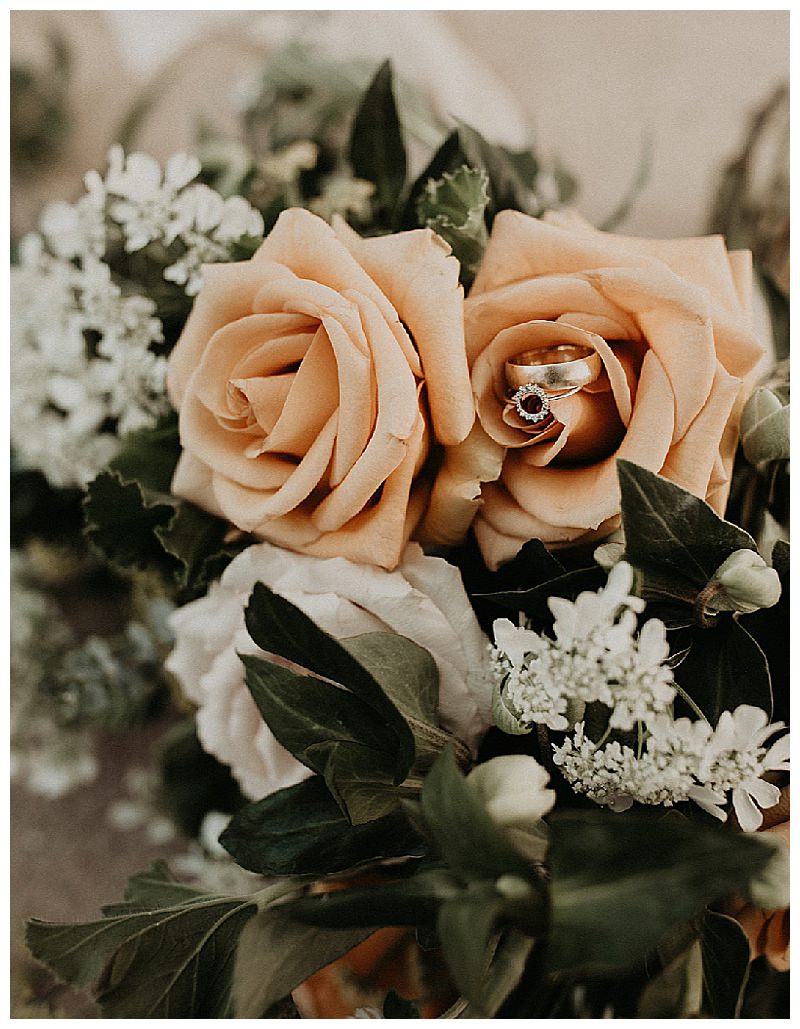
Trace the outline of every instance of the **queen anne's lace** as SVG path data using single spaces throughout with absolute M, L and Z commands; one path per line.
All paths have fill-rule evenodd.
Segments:
M 556 731 L 573 730 L 554 750 L 553 761 L 576 792 L 620 812 L 635 803 L 669 806 L 690 800 L 723 821 L 730 801 L 744 831 L 756 830 L 762 823 L 761 810 L 778 803 L 779 789 L 761 778 L 766 771 L 788 771 L 789 737 L 784 735 L 767 750 L 766 740 L 784 727 L 782 723 L 769 724 L 765 711 L 745 704 L 722 714 L 715 729 L 706 720 L 674 719 L 670 709 L 676 693 L 672 678 L 665 625 L 657 619 L 647 620 L 637 634 L 637 618 L 646 605 L 631 594 L 632 569 L 622 561 L 611 570 L 606 587 L 595 593 L 582 593 L 574 602 L 554 597 L 547 601 L 554 616 L 553 639 L 502 618 L 495 622 L 491 665 L 504 710 L 525 732 L 540 724 Z M 608 709 L 607 732 L 597 743 L 588 736 L 583 721 L 574 724 L 587 703 L 601 703 Z M 624 734 L 622 740 L 609 738 L 613 731 Z
M 54 202 L 43 211 L 39 230 L 21 240 L 18 265 L 11 277 L 13 374 L 11 397 L 11 441 L 22 464 L 40 469 L 55 487 L 83 486 L 115 455 L 120 435 L 152 424 L 168 408 L 165 390 L 166 360 L 153 351 L 164 339 L 155 303 L 146 292 L 156 283 L 126 283 L 124 290 L 105 261 L 110 247 L 121 245 L 130 254 L 156 243 L 168 257 L 161 260 L 164 279 L 180 284 L 189 296 L 200 288 L 200 268 L 204 262 L 229 260 L 237 240 L 263 233 L 262 217 L 242 197 L 223 198 L 203 184 L 192 184 L 200 169 L 197 159 L 179 154 L 169 161 L 163 174 L 157 162 L 143 154 L 126 155 L 117 145 L 110 150 L 106 179 L 93 171 L 85 177 L 86 193 L 75 203 Z

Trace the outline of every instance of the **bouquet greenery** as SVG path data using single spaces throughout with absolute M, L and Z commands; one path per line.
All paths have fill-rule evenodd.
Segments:
M 184 831 L 212 835 L 243 873 L 239 890 L 186 882 L 162 862 L 132 876 L 124 897 L 88 924 L 29 923 L 31 953 L 72 987 L 93 989 L 105 1017 L 768 1017 L 784 1011 L 788 939 L 788 544 L 785 540 L 789 386 L 777 380 L 750 322 L 750 255 L 727 251 L 722 239 L 640 240 L 598 231 L 564 208 L 577 186 L 560 166 L 493 144 L 461 122 L 421 161 L 413 153 L 443 125 L 417 93 L 396 85 L 387 62 L 366 81 L 295 52 L 273 64 L 234 141 L 203 130 L 195 156 L 176 155 L 166 166 L 115 145 L 105 175 L 89 173 L 83 198 L 47 208 L 39 232 L 19 241 L 14 293 L 12 418 L 16 542 L 62 535 L 74 549 L 81 509 L 91 556 L 134 617 L 119 636 L 74 647 L 60 636 L 29 704 L 51 702 L 61 728 L 143 723 L 157 709 L 177 712 L 164 767 L 164 802 Z

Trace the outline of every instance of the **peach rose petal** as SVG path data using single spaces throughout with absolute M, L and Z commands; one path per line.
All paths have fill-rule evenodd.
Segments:
M 295 376 L 289 373 L 263 378 L 230 379 L 230 385 L 240 392 L 250 411 L 250 415 L 247 427 L 241 427 L 238 431 L 258 436 L 255 442 L 255 450 L 251 452 L 249 446 L 245 451 L 246 456 L 256 456 L 265 450 L 262 434 L 269 434 L 289 395 Z M 232 431 L 237 431 L 235 424 L 226 426 Z
M 492 338 L 504 329 L 533 320 L 555 320 L 561 318 L 565 311 L 575 312 L 584 311 L 584 317 L 611 322 L 616 328 L 614 339 L 641 340 L 641 332 L 635 320 L 626 312 L 607 298 L 584 276 L 545 275 L 539 278 L 508 284 L 478 296 L 473 288 L 465 304 L 465 334 L 468 359 L 472 368 L 478 355 Z
M 683 282 L 668 270 L 650 269 L 647 274 L 615 269 L 591 273 L 591 279 L 605 295 L 637 318 L 651 351 L 656 353 L 668 376 L 675 400 L 674 440 L 682 437 L 691 422 L 703 406 L 711 388 L 717 365 L 714 334 L 708 312 L 707 300 L 702 291 Z
M 189 381 L 198 365 L 210 338 L 217 330 L 252 313 L 252 299 L 262 279 L 261 273 L 251 261 L 203 266 L 203 286 L 195 301 L 180 338 L 170 355 L 167 376 L 167 388 L 170 401 L 176 409 L 180 408 Z
M 190 391 L 187 395 L 181 411 L 180 436 L 184 451 L 189 449 L 212 469 L 227 476 L 242 485 L 258 489 L 274 490 L 282 485 L 293 466 L 284 459 L 265 454 L 257 458 L 247 457 L 247 438 L 239 433 L 233 433 L 221 426 L 219 420 Z
M 302 457 L 335 412 L 339 401 L 336 362 L 326 332 L 320 327 L 297 370 L 291 378 L 291 384 L 283 403 L 278 409 L 278 418 L 269 429 L 254 406 L 254 412 L 265 432 L 264 450 Z M 309 405 L 308 396 L 314 396 L 314 403 Z M 260 380 L 268 384 L 272 379 Z
M 380 566 L 390 570 L 396 567 L 406 539 L 410 536 L 422 516 L 427 498 L 427 491 L 417 486 L 412 490 L 415 466 L 424 435 L 424 424 L 421 416 L 408 445 L 405 457 L 383 484 L 379 497 L 374 505 L 362 511 L 336 532 L 321 534 L 313 523 L 313 512 L 301 506 L 281 519 L 266 523 L 257 530 L 278 544 L 318 557 L 344 556 L 353 561 Z
M 716 468 L 719 477 L 720 452 L 709 449 L 708 439 L 722 439 L 734 405 L 741 389 L 741 381 L 730 375 L 719 365 L 706 403 L 681 439 L 671 448 L 661 471 L 663 475 L 699 497 L 705 497 Z
M 301 461 L 296 465 L 286 461 L 286 479 L 278 489 L 272 492 L 246 487 L 227 477 L 220 476 L 215 482 L 215 495 L 224 511 L 235 514 L 238 527 L 252 532 L 269 519 L 284 516 L 305 500 L 319 484 L 330 463 L 337 427 L 337 416 L 335 412 L 329 418 L 323 429 L 308 448 Z
M 183 450 L 177 464 L 173 477 L 171 488 L 175 495 L 185 499 L 208 511 L 218 517 L 226 517 L 213 492 L 213 471 L 207 464 L 201 461 L 189 450 Z
M 466 439 L 475 419 L 469 392 L 469 373 L 465 356 L 463 329 L 463 291 L 458 282 L 459 265 L 444 240 L 428 229 L 420 229 L 394 236 L 349 239 L 348 244 L 396 308 L 400 309 L 421 357 L 423 372 L 426 381 L 434 433 L 440 443 L 454 445 Z
M 502 468 L 505 450 L 488 436 L 477 420 L 468 437 L 460 444 L 446 449 L 441 467 L 434 482 L 425 516 L 417 532 L 417 538 L 426 546 L 452 546 L 462 540 L 481 505 L 482 484 L 498 479 Z

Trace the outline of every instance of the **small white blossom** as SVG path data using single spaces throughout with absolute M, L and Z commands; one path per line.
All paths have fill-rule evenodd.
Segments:
M 611 728 L 631 730 L 637 722 L 645 723 L 670 706 L 675 694 L 667 661 L 669 654 L 664 624 L 654 618 L 647 622 L 638 637 L 636 615 L 644 609 L 644 601 L 630 594 L 634 576 L 630 565 L 620 561 L 609 573 L 607 585 L 597 592 L 582 592 L 574 602 L 554 596 L 547 601 L 554 616 L 553 639 L 540 635 L 525 626 L 516 627 L 505 618 L 494 622 L 495 648 L 492 652 L 493 674 L 501 690 L 503 703 L 523 725 L 543 724 L 557 731 L 570 727 L 566 715 L 569 702 L 600 702 L 609 708 Z
M 263 158 L 259 165 L 260 171 L 266 176 L 283 185 L 288 185 L 295 182 L 301 171 L 313 169 L 316 165 L 319 155 L 319 147 L 309 140 L 295 142 Z
M 767 715 L 762 709 L 748 705 L 741 705 L 733 712 L 723 712 L 706 749 L 699 775 L 706 786 L 719 793 L 732 792 L 733 807 L 741 828 L 747 832 L 758 830 L 763 820 L 760 809 L 766 809 L 778 803 L 781 794 L 778 788 L 761 777 L 765 771 L 789 771 L 789 734 L 784 735 L 767 749 L 764 745 L 768 738 L 785 727 L 781 722 L 769 724 Z M 724 817 L 719 811 L 708 809 L 718 817 Z

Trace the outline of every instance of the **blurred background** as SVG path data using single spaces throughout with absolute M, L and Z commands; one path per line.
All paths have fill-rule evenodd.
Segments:
M 723 231 L 732 245 L 753 248 L 762 286 L 762 319 L 771 313 L 779 338 L 788 297 L 788 11 L 396 11 L 258 12 L 188 11 L 16 11 L 11 14 L 12 130 L 12 234 L 17 238 L 35 226 L 44 203 L 80 196 L 85 171 L 104 166 L 109 145 L 118 139 L 163 161 L 178 149 L 191 149 L 200 135 L 229 136 L 263 85 L 264 68 L 295 41 L 333 61 L 362 59 L 370 70 L 388 55 L 399 73 L 433 102 L 443 125 L 449 117 L 462 117 L 491 140 L 515 149 L 532 142 L 537 153 L 578 184 L 572 203 L 596 225 L 615 220 L 620 232 L 667 237 Z M 17 1017 L 56 1017 L 88 1011 L 38 972 L 21 949 L 21 920 L 31 916 L 60 920 L 93 918 L 99 904 L 117 899 L 128 876 L 157 857 L 202 862 L 215 841 L 192 851 L 153 804 L 153 749 L 166 728 L 155 719 L 144 728 L 117 728 L 61 754 L 62 739 L 37 741 L 50 765 L 18 757 L 13 795 L 12 879 L 13 997 Z M 17 591 L 12 636 L 20 679 L 41 674 L 45 639 L 53 649 L 66 646 L 54 627 L 60 623 L 32 592 Z M 67 569 L 55 589 L 73 639 L 122 630 L 113 595 L 94 591 L 90 604 L 83 583 L 71 584 Z M 191 756 L 179 742 L 172 752 L 173 785 L 191 791 Z M 41 556 L 33 543 L 25 557 L 40 579 L 54 575 L 52 554 Z M 422 151 L 438 141 L 426 138 L 431 123 L 420 120 L 414 143 Z

